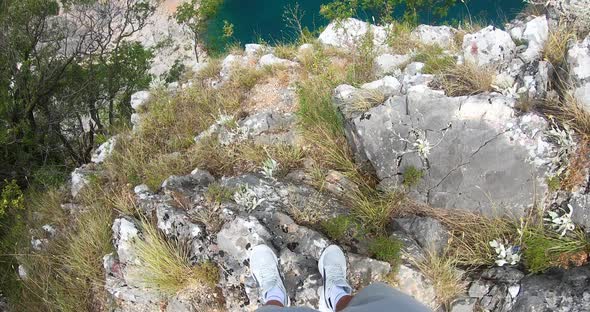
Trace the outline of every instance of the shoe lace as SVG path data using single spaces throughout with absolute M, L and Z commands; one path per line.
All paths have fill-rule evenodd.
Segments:
M 346 278 L 344 272 L 341 267 L 337 266 L 325 266 L 324 269 L 326 273 L 326 276 L 329 276 L 331 281 L 336 285 L 339 286 L 347 286 Z M 332 286 L 334 285 L 329 285 Z
M 267 291 L 272 287 L 279 284 L 280 277 L 277 273 L 275 267 L 271 266 L 265 266 L 267 267 L 260 268 L 260 270 L 259 283 L 262 288 L 269 288 L 264 290 Z

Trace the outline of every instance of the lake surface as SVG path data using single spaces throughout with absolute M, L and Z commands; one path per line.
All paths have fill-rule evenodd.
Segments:
M 226 0 L 215 19 L 211 22 L 208 37 L 209 45 L 219 50 L 224 44 L 222 37 L 224 20 L 234 24 L 234 33 L 233 40 L 242 44 L 256 42 L 263 40 L 270 43 L 284 42 L 296 39 L 293 31 L 287 27 L 283 17 L 286 8 L 297 4 L 304 13 L 302 24 L 312 30 L 325 26 L 328 22 L 319 15 L 320 5 L 331 2 L 324 0 Z M 519 13 L 524 6 L 523 0 L 473 0 L 468 2 L 468 7 L 473 19 L 482 21 L 499 26 Z M 469 18 L 468 12 L 463 2 L 457 1 L 457 5 L 451 8 L 445 18 L 437 18 L 427 11 L 419 12 L 420 23 L 427 24 L 448 24 Z

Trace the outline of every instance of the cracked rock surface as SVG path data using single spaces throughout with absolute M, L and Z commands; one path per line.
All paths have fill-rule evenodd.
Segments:
M 485 94 L 467 97 L 448 97 L 441 93 L 421 85 L 409 88 L 406 95 L 391 97 L 384 103 L 361 113 L 348 114 L 347 134 L 355 152 L 357 159 L 370 163 L 385 188 L 402 183 L 404 171 L 413 166 L 425 173 L 412 196 L 435 207 L 468 209 L 490 215 L 508 212 L 517 216 L 522 215 L 527 207 L 533 204 L 535 198 L 543 197 L 546 192 L 545 177 L 549 169 L 553 146 L 544 140 L 544 131 L 547 127 L 546 121 L 537 115 L 516 116 L 513 106 L 515 100 L 496 94 Z M 346 107 L 347 103 L 336 100 L 338 107 Z

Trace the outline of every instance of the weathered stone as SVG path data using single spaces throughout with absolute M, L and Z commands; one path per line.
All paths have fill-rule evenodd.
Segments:
M 269 47 L 259 44 L 245 44 L 244 54 L 249 57 L 254 57 L 272 49 Z
M 451 98 L 422 87 L 411 87 L 406 96 L 392 97 L 383 104 L 347 120 L 347 136 L 359 163 L 369 162 L 385 187 L 399 183 L 398 177 L 409 165 L 425 171 L 425 175 L 418 186 L 414 197 L 436 207 L 462 208 L 487 214 L 500 214 L 506 211 L 521 216 L 528 206 L 545 194 L 546 184 L 544 177 L 551 162 L 551 145 L 542 140 L 546 123 L 542 118 L 533 115 L 517 116 L 512 108 L 514 100 L 497 95 L 484 95 Z M 341 110 L 346 110 L 346 103 L 334 102 Z M 420 145 L 428 148 L 420 153 Z
M 270 66 L 294 66 L 298 63 L 288 60 L 279 58 L 272 54 L 266 54 L 261 57 L 258 63 L 259 67 Z
M 437 45 L 443 48 L 449 48 L 454 45 L 454 41 L 456 30 L 450 27 L 446 26 L 440 26 L 420 25 L 415 29 L 411 32 L 411 38 L 420 42 L 427 45 Z
M 94 163 L 101 163 L 105 161 L 112 153 L 116 145 L 117 140 L 117 136 L 109 138 L 106 142 L 105 142 L 98 147 L 92 155 L 90 160 Z
M 399 266 L 395 279 L 396 285 L 399 290 L 413 297 L 417 300 L 427 305 L 433 309 L 437 307 L 436 298 L 436 294 L 431 282 L 419 271 L 403 264 Z
M 381 48 L 386 46 L 387 33 L 384 27 L 376 26 L 353 18 L 349 18 L 342 21 L 337 21 L 331 22 L 321 34 L 318 39 L 321 44 L 330 45 L 342 48 L 350 48 L 359 44 L 369 31 L 373 37 L 373 42 L 376 48 Z
M 587 311 L 590 306 L 590 266 L 574 268 L 566 271 L 556 271 L 543 275 L 530 275 L 522 279 L 522 288 L 517 298 L 512 311 L 518 312 L 541 311 Z
M 401 95 L 401 83 L 395 78 L 391 76 L 387 76 L 375 81 L 363 84 L 360 89 L 373 90 L 381 92 L 385 98 L 395 95 Z
M 422 69 L 424 68 L 425 64 L 420 62 L 412 62 L 406 66 L 404 70 L 404 74 L 407 76 L 414 76 L 418 75 L 422 73 Z
M 71 194 L 73 198 L 76 198 L 84 188 L 90 184 L 90 178 L 96 173 L 89 165 L 84 165 L 75 169 L 71 174 Z
M 248 58 L 239 55 L 229 54 L 230 55 L 226 56 L 222 62 L 222 68 L 221 66 L 220 76 L 223 80 L 227 80 L 230 76 L 234 67 L 238 67 L 247 66 L 248 64 Z
M 376 75 L 379 76 L 393 74 L 400 72 L 403 66 L 408 63 L 412 58 L 408 55 L 394 55 L 385 53 L 387 54 L 382 54 L 376 57 L 374 61 Z
M 510 62 L 516 49 L 516 46 L 508 33 L 493 26 L 489 26 L 473 34 L 465 35 L 462 47 L 465 61 L 480 65 L 486 65 L 491 64 L 498 65 Z
M 502 267 L 495 267 L 488 269 L 483 272 L 481 276 L 485 279 L 499 282 L 510 283 L 515 283 L 520 281 L 524 277 L 524 273 L 514 268 L 504 266 Z
M 429 217 L 408 217 L 406 218 L 401 218 L 393 219 L 394 228 L 399 228 L 414 238 L 424 249 L 432 251 L 440 255 L 445 249 L 448 243 L 449 236 L 447 230 L 440 221 Z
M 468 298 L 461 298 L 456 300 L 452 302 L 450 310 L 450 312 L 472 312 L 476 311 L 477 298 L 472 298 L 466 297 Z
M 544 15 L 535 18 L 530 21 L 526 23 L 524 31 L 521 38 L 529 43 L 526 51 L 522 53 L 523 60 L 530 62 L 536 59 L 540 58 L 542 52 L 546 41 L 547 41 L 549 33 L 549 28 L 547 19 Z
M 575 224 L 583 226 L 587 232 L 590 232 L 590 195 L 586 194 L 581 194 L 576 193 L 572 197 L 570 201 L 570 205 L 572 206 L 573 211 L 572 216 L 572 220 Z
M 482 280 L 475 280 L 470 286 L 468 290 L 468 293 L 470 297 L 481 298 L 488 294 L 491 288 L 491 282 Z
M 574 83 L 578 86 L 586 82 L 590 82 L 590 34 L 581 42 L 577 42 L 573 47 L 568 50 L 567 57 L 567 61 L 570 69 L 569 71 Z
M 590 113 L 590 82 L 588 82 L 583 85 L 574 89 L 574 96 L 577 101 L 586 111 Z
M 112 229 L 113 233 L 113 239 L 114 243 L 118 256 L 119 262 L 123 264 L 139 264 L 139 261 L 137 260 L 133 246 L 134 241 L 138 239 L 139 231 L 135 223 L 125 218 L 117 218 L 113 223 Z
M 165 203 L 161 203 L 156 207 L 157 226 L 161 231 L 169 237 L 183 241 L 184 240 L 190 240 L 200 238 L 204 233 L 204 229 L 200 226 L 192 222 L 185 212 L 184 212 L 179 209 L 172 207 Z
M 150 100 L 151 94 L 149 91 L 140 91 L 131 95 L 130 106 L 136 111 L 142 111 Z

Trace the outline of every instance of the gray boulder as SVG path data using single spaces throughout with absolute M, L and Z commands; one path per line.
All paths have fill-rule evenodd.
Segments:
M 590 82 L 590 35 L 588 35 L 583 41 L 575 43 L 568 51 L 567 56 L 567 60 L 570 70 L 570 74 L 574 83 L 577 85 L 580 85 L 586 82 Z
M 549 28 L 547 19 L 544 15 L 535 18 L 530 21 L 526 23 L 524 31 L 522 34 L 522 39 L 528 42 L 528 46 L 526 51 L 522 53 L 522 56 L 525 61 L 529 62 L 534 60 L 540 58 L 542 52 L 546 41 L 547 41 L 549 33 Z
M 448 243 L 449 236 L 448 231 L 441 222 L 430 217 L 424 217 L 412 216 L 414 217 L 400 218 L 392 219 L 392 225 L 395 230 L 400 230 L 411 236 L 415 240 L 419 243 L 422 248 L 432 251 L 440 255 L 443 253 Z
M 462 208 L 486 214 L 499 214 L 506 212 L 519 216 L 536 200 L 542 200 L 547 189 L 544 177 L 548 171 L 552 153 L 551 145 L 544 141 L 543 132 L 548 124 L 540 117 L 532 114 L 516 117 L 513 108 L 514 100 L 495 94 L 484 94 L 476 96 L 451 98 L 421 86 L 409 88 L 407 96 L 394 96 L 381 105 L 364 112 L 347 115 L 347 137 L 360 164 L 371 164 L 385 188 L 400 184 L 400 175 L 409 167 L 421 168 L 425 173 L 412 196 L 435 207 Z M 335 104 L 342 111 L 347 111 L 345 103 L 336 99 Z
M 375 70 L 375 74 L 378 76 L 393 74 L 397 72 L 400 72 L 403 66 L 408 63 L 411 59 L 409 55 L 394 55 L 385 53 L 380 55 L 375 58 L 374 62 Z
M 479 65 L 500 65 L 503 63 L 509 63 L 513 57 L 516 49 L 516 46 L 508 33 L 493 26 L 489 26 L 473 34 L 465 35 L 462 45 L 464 60 Z
M 590 194 L 581 194 L 577 193 L 572 196 L 569 203 L 573 210 L 572 216 L 572 220 L 575 224 L 580 225 L 584 227 L 586 231 L 590 233 Z
M 449 48 L 454 45 L 454 41 L 456 30 L 450 27 L 446 26 L 440 26 L 420 25 L 415 29 L 411 32 L 411 38 L 420 42 L 427 45 L 437 45 L 444 49 Z
M 366 36 L 368 32 L 372 33 L 374 46 L 378 48 L 385 48 L 386 44 L 387 34 L 385 27 L 372 25 L 369 23 L 352 18 L 349 18 L 344 20 L 331 22 L 321 34 L 318 39 L 320 43 L 341 48 L 350 48 L 356 46 Z
M 543 275 L 533 275 L 525 277 L 522 281 L 522 289 L 516 300 L 512 311 L 517 312 L 550 311 L 590 311 L 590 266 L 574 268 L 566 271 L 557 271 Z
M 140 111 L 144 109 L 146 105 L 149 101 L 151 97 L 151 93 L 148 91 L 139 91 L 131 95 L 131 98 L 130 103 L 132 108 L 136 111 Z
M 98 147 L 92 155 L 90 160 L 94 163 L 101 163 L 105 161 L 112 153 L 113 152 L 116 145 L 117 140 L 116 136 L 110 138 L 105 142 Z

